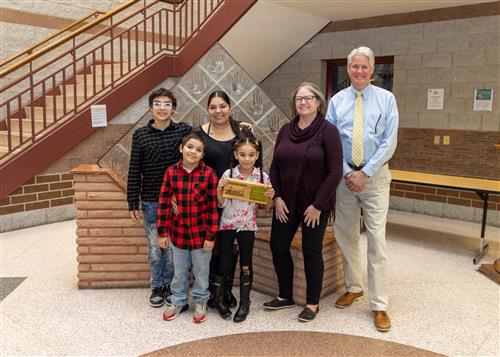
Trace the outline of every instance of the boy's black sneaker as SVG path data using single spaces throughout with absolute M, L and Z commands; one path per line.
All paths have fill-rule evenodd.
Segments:
M 285 299 L 281 300 L 277 298 L 276 298 L 272 300 L 263 304 L 265 309 L 273 310 L 277 310 L 286 308 L 290 308 L 295 306 L 293 299 Z
M 170 284 L 167 284 L 162 287 L 162 292 L 165 299 L 166 299 L 172 295 L 170 288 Z
M 157 308 L 161 307 L 164 305 L 165 299 L 164 294 L 162 288 L 152 288 L 152 293 L 149 300 L 152 307 Z

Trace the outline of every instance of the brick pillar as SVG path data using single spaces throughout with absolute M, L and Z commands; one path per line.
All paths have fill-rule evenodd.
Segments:
M 147 260 L 147 242 L 142 224 L 134 224 L 129 216 L 126 198 L 126 184 L 111 169 L 101 168 L 96 165 L 81 165 L 70 171 L 74 175 L 75 205 L 77 209 L 77 260 L 79 264 L 78 285 L 82 288 L 150 287 L 150 275 Z M 254 275 L 254 289 L 272 296 L 277 296 L 277 280 L 273 265 L 269 242 L 271 219 L 271 210 L 259 210 L 258 217 L 259 231 L 256 236 L 253 255 Z M 323 283 L 322 297 L 329 295 L 344 285 L 341 254 L 334 238 L 331 225 L 329 225 L 325 234 L 323 249 L 325 268 Z M 297 303 L 305 304 L 306 287 L 301 246 L 301 235 L 299 231 L 293 241 L 291 250 L 295 266 L 294 285 L 294 298 Z M 234 284 L 238 284 L 238 271 Z
M 150 287 L 150 275 L 147 260 L 147 246 L 145 234 L 142 224 L 135 224 L 129 217 L 126 195 L 126 185 L 120 177 L 113 173 L 111 169 L 101 168 L 96 165 L 81 165 L 70 171 L 74 174 L 75 204 L 77 211 L 77 237 L 78 285 L 82 288 Z

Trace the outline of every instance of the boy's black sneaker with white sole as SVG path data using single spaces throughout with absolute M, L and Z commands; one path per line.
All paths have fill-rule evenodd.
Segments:
M 152 288 L 152 293 L 149 299 L 150 305 L 155 308 L 159 308 L 163 306 L 165 301 L 165 299 L 164 292 L 162 288 Z

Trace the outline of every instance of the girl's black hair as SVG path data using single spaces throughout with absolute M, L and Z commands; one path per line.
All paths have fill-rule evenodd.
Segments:
M 240 133 L 240 138 L 236 139 L 233 145 L 233 151 L 236 152 L 239 147 L 245 144 L 248 144 L 254 147 L 258 151 L 259 156 L 255 163 L 255 167 L 260 168 L 260 183 L 264 183 L 263 170 L 263 155 L 262 142 L 255 137 L 251 130 L 245 127 L 246 128 L 241 128 Z M 234 177 L 233 176 L 233 168 L 237 161 L 233 155 L 231 155 L 230 170 L 230 178 Z

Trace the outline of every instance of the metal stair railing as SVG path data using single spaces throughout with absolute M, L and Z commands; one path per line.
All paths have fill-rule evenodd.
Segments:
M 0 68 L 4 67 L 8 64 L 12 62 L 25 55 L 31 55 L 35 49 L 40 47 L 55 38 L 70 30 L 80 24 L 93 17 L 95 18 L 106 13 L 99 11 L 94 11 L 92 13 L 82 17 L 81 18 L 70 23 L 70 24 L 63 28 L 37 42 L 37 43 L 17 53 L 4 61 L 0 62 Z
M 9 98 L 0 104 L 0 116 L 3 120 L 0 135 L 0 160 L 2 165 L 14 159 L 18 154 L 48 133 L 53 128 L 84 110 L 106 93 L 126 79 L 165 55 L 178 56 L 188 42 L 224 2 L 224 0 L 193 0 L 189 1 L 131 0 L 48 46 L 34 53 L 8 69 L 0 73 L 2 98 Z M 103 25 L 103 21 L 109 21 L 109 25 Z

